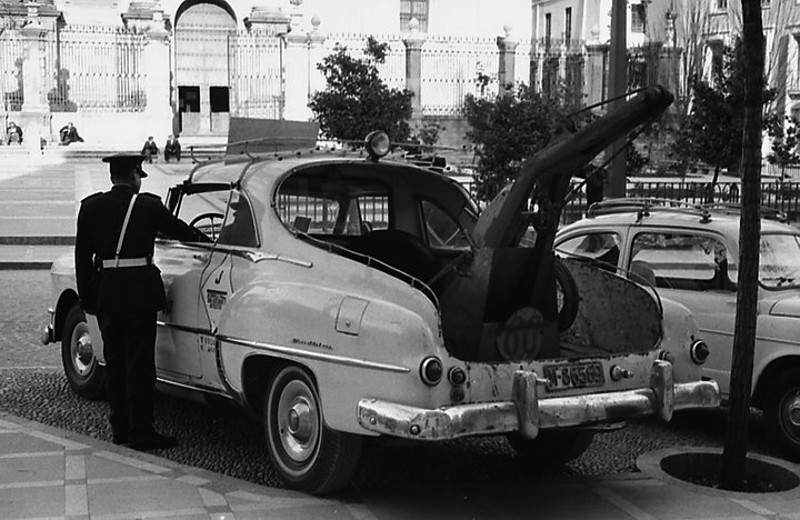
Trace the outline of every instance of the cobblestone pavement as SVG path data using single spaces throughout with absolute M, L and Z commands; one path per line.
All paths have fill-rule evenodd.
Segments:
M 49 270 L 32 270 L 14 271 L 0 270 L 0 285 L 3 289 L 3 298 L 0 302 L 0 353 L 0 368 L 43 367 L 60 369 L 60 357 L 57 345 L 51 344 L 46 346 L 41 344 L 38 334 L 48 321 L 47 307 L 53 304 Z

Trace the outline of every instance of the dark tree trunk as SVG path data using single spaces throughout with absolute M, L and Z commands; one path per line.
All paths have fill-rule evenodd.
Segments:
M 731 375 L 729 411 L 727 417 L 725 441 L 720 470 L 720 484 L 723 489 L 743 491 L 745 466 L 747 456 L 749 411 L 756 327 L 760 232 L 760 199 L 761 137 L 764 79 L 764 41 L 761 13 L 761 0 L 741 0 L 742 8 L 744 57 L 745 67 L 745 114 L 743 136 L 742 169 L 742 208 L 739 237 L 740 244 L 738 290 Z

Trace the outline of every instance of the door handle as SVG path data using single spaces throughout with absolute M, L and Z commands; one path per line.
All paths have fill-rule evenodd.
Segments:
M 209 256 L 208 254 L 204 254 L 196 253 L 192 255 L 193 259 L 204 262 L 208 260 Z

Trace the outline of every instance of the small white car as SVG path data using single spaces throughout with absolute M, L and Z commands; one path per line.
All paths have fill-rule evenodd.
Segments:
M 175 214 L 209 235 L 212 243 L 157 242 L 155 261 L 161 270 L 167 293 L 167 308 L 159 314 L 156 359 L 159 387 L 229 400 L 260 417 L 265 424 L 266 444 L 273 466 L 288 486 L 324 494 L 346 486 L 356 467 L 364 436 L 434 441 L 479 435 L 506 435 L 522 457 L 532 463 L 562 463 L 583 453 L 595 432 L 635 417 L 654 416 L 669 420 L 674 409 L 719 406 L 717 383 L 699 378 L 706 348 L 688 311 L 670 303 L 669 310 L 680 315 L 664 329 L 659 299 L 652 292 L 622 277 L 576 262 L 556 262 L 551 249 L 513 247 L 495 251 L 475 243 L 480 210 L 460 183 L 426 168 L 386 158 L 388 137 L 379 134 L 368 139 L 365 153 L 334 150 L 232 157 L 198 166 L 186 181 L 172 188 L 165 203 Z M 95 318 L 78 309 L 72 256 L 68 255 L 52 266 L 56 302 L 43 341 L 60 341 L 65 372 L 73 391 L 88 398 L 100 398 L 103 384 L 103 349 Z M 608 316 L 608 298 L 618 298 L 617 312 Z M 536 272 L 529 269 L 532 261 L 541 262 Z
M 731 205 L 694 206 L 676 201 L 653 199 L 613 199 L 592 205 L 584 219 L 560 229 L 554 246 L 562 256 L 589 258 L 613 271 L 629 273 L 631 278 L 654 287 L 663 299 L 679 302 L 691 310 L 711 351 L 708 362 L 703 365 L 704 376 L 718 381 L 724 400 L 729 396 L 730 378 L 737 294 L 737 267 L 739 255 L 739 209 Z M 759 278 L 757 332 L 753 372 L 751 405 L 764 411 L 768 434 L 788 459 L 800 460 L 800 228 L 765 217 L 761 223 L 760 269 Z

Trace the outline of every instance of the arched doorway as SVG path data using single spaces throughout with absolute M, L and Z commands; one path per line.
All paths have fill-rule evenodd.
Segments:
M 190 0 L 181 5 L 176 15 L 174 38 L 175 82 L 176 91 L 173 95 L 177 110 L 174 123 L 174 132 L 186 135 L 227 135 L 230 111 L 229 43 L 231 36 L 236 33 L 237 25 L 234 13 L 228 4 L 219 0 Z

